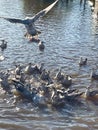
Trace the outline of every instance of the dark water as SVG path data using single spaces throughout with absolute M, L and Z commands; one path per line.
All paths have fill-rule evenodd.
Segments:
M 79 0 L 70 0 L 68 1 L 60 0 L 58 4 L 43 18 L 39 20 L 36 24 L 37 28 L 41 31 L 40 39 L 45 42 L 45 48 L 44 53 L 40 51 L 36 43 L 29 43 L 27 39 L 24 38 L 25 29 L 24 26 L 16 24 L 12 24 L 0 18 L 0 39 L 4 39 L 8 42 L 8 46 L 6 50 L 0 51 L 0 55 L 2 55 L 6 58 L 2 61 L 0 61 L 0 70 L 4 69 L 13 68 L 14 65 L 19 63 L 24 64 L 29 62 L 36 63 L 45 63 L 45 67 L 49 70 L 55 72 L 58 68 L 62 67 L 62 71 L 68 74 L 71 74 L 73 78 L 73 87 L 85 90 L 85 87 L 92 84 L 94 87 L 98 87 L 97 82 L 91 82 L 90 77 L 90 73 L 92 68 L 98 69 L 98 25 L 96 21 L 91 17 L 91 11 L 88 3 L 84 11 L 83 6 L 80 7 Z M 98 105 L 94 104 L 95 103 L 89 101 L 85 101 L 85 105 L 74 105 L 66 104 L 66 107 L 61 109 L 57 110 L 51 108 L 43 109 L 33 108 L 31 103 L 21 101 L 20 99 L 17 104 L 13 103 L 14 99 L 10 98 L 9 95 L 4 95 L 1 91 L 0 100 L 0 130 L 33 130 L 78 130 L 98 130 Z M 26 16 L 32 16 L 42 9 L 48 6 L 48 5 L 54 1 L 44 0 L 0 0 L 0 16 L 14 17 L 19 18 L 23 18 Z M 88 59 L 88 63 L 86 67 L 79 68 L 78 63 L 80 56 L 87 57 Z

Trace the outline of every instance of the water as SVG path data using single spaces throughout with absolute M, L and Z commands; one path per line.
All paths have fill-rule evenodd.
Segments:
M 82 5 L 80 8 L 79 0 L 70 0 L 67 2 L 62 0 L 44 17 L 37 21 L 36 24 L 37 28 L 42 32 L 39 38 L 45 42 L 45 48 L 44 53 L 40 51 L 36 43 L 29 43 L 27 39 L 24 38 L 25 29 L 24 26 L 17 24 L 12 24 L 7 21 L 0 19 L 0 39 L 4 39 L 8 42 L 8 46 L 6 50 L 0 52 L 5 58 L 3 61 L 0 61 L 0 69 L 3 70 L 10 68 L 13 68 L 16 63 L 25 64 L 29 62 L 36 63 L 44 63 L 46 68 L 51 71 L 55 73 L 57 69 L 61 67 L 63 72 L 67 73 L 72 75 L 73 79 L 73 87 L 75 87 L 85 91 L 85 87 L 91 85 L 96 88 L 98 87 L 97 82 L 91 82 L 90 77 L 90 73 L 92 68 L 98 69 L 98 25 L 96 21 L 91 17 L 91 11 L 89 5 L 86 5 L 85 11 Z M 15 101 L 8 95 L 4 95 L 1 91 L 0 100 L 0 129 L 3 130 L 33 130 L 66 130 L 64 129 L 71 130 L 98 130 L 98 103 L 94 104 L 93 102 L 87 101 L 82 105 L 76 105 L 66 104 L 66 108 L 56 109 L 52 108 L 42 109 L 32 107 L 32 104 L 24 101 L 19 100 L 17 103 L 12 103 Z M 32 16 L 42 9 L 46 7 L 54 1 L 47 1 L 49 0 L 44 1 L 40 0 L 39 1 L 33 0 L 0 0 L 0 16 L 23 18 L 27 16 Z M 88 58 L 88 63 L 86 67 L 79 68 L 78 61 L 81 56 Z

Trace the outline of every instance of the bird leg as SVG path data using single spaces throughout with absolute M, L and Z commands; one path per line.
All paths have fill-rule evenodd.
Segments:
M 38 34 L 34 36 L 31 35 L 29 38 L 30 41 L 33 42 L 39 43 L 40 41 L 39 37 L 38 39 Z
M 38 37 L 38 34 L 37 34 L 34 36 L 30 35 L 32 34 L 26 33 L 24 36 L 28 39 L 30 40 L 28 41 L 39 43 L 40 41 Z

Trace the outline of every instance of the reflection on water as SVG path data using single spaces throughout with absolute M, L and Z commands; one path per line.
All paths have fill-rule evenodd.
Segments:
M 36 43 L 29 43 L 24 37 L 25 30 L 24 26 L 16 24 L 12 24 L 4 20 L 0 19 L 0 29 L 2 30 L 0 34 L 0 39 L 6 39 L 8 42 L 8 46 L 6 50 L 2 51 L 0 49 L 0 55 L 5 57 L 3 61 L 0 61 L 0 69 L 4 69 L 13 68 L 16 63 L 20 63 L 22 64 L 30 62 L 39 63 L 45 63 L 45 67 L 50 70 L 54 72 L 61 67 L 63 72 L 67 73 L 72 75 L 73 79 L 73 87 L 79 88 L 85 90 L 85 87 L 92 84 L 94 87 L 98 87 L 97 82 L 91 82 L 90 77 L 90 72 L 93 67 L 97 69 L 98 65 L 98 35 L 97 37 L 98 31 L 98 23 L 92 19 L 90 7 L 86 4 L 85 11 L 82 5 L 80 8 L 80 4 L 78 0 L 72 1 L 74 0 L 66 0 L 68 1 L 61 0 L 47 15 L 36 22 L 36 26 L 42 31 L 41 35 L 39 36 L 41 40 L 45 42 L 45 52 L 40 52 Z M 14 130 L 18 129 L 31 130 L 31 129 L 38 130 L 66 130 L 64 129 L 73 130 L 97 130 L 98 128 L 98 107 L 97 109 L 98 103 L 96 104 L 89 101 L 85 101 L 84 105 L 74 105 L 68 104 L 63 108 L 57 110 L 53 108 L 42 109 L 32 107 L 32 104 L 24 101 L 19 100 L 17 103 L 13 103 L 15 99 L 13 99 L 7 95 L 1 94 L 0 99 L 0 128 L 3 130 Z M 24 18 L 26 16 L 32 16 L 38 12 L 46 7 L 54 1 L 52 0 L 28 0 L 0 0 L 0 15 L 4 16 L 20 18 Z M 78 63 L 80 56 L 87 57 L 88 59 L 88 63 L 86 67 L 79 68 Z

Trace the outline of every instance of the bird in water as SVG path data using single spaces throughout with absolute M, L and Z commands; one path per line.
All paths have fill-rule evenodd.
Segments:
M 96 100 L 97 99 L 98 101 L 98 90 L 91 90 L 92 86 L 89 86 L 85 89 L 87 90 L 83 93 L 82 97 L 83 97 L 90 100 Z
M 27 33 L 25 34 L 25 38 L 26 37 L 31 40 L 33 38 L 35 37 L 33 36 L 39 36 L 37 35 L 41 33 L 41 32 L 37 30 L 36 30 L 35 26 L 35 22 L 41 17 L 48 13 L 56 4 L 59 0 L 57 0 L 50 5 L 36 14 L 32 17 L 27 17 L 24 19 L 13 18 L 1 17 L 0 18 L 2 18 L 12 23 L 17 23 L 25 25 L 25 27 L 27 31 Z
M 43 51 L 45 47 L 44 42 L 40 41 L 38 44 L 39 48 L 39 50 Z
M 98 80 L 98 73 L 96 71 L 95 73 L 94 67 L 91 72 L 90 77 L 91 79 Z
M 80 57 L 79 66 L 83 66 L 87 64 L 87 58 L 84 59 L 84 61 L 82 57 Z
M 9 79 L 8 79 L 10 75 L 9 72 L 9 70 L 7 70 L 7 72 L 3 74 L 4 73 L 1 73 L 0 78 L 0 84 L 1 88 L 6 92 L 4 93 L 8 93 L 11 94 L 11 90 L 10 86 Z
M 5 40 L 1 40 L 2 42 L 2 44 L 0 46 L 2 50 L 6 49 L 7 47 L 7 42 Z
M 64 79 L 64 74 L 62 74 L 61 69 L 61 67 L 54 78 L 58 81 L 60 81 Z
M 69 88 L 70 87 L 72 83 L 72 79 L 70 75 L 65 75 L 67 76 L 63 78 L 65 79 L 61 80 L 61 84 L 66 88 Z
M 25 69 L 25 73 L 30 75 L 33 74 L 40 73 L 40 70 L 36 64 L 34 65 L 33 66 L 30 62 L 26 67 Z
M 22 69 L 20 65 L 16 65 L 15 74 L 16 75 L 20 75 L 20 74 L 22 71 Z
M 20 95 L 26 99 L 33 101 L 32 100 L 32 94 L 30 93 L 31 92 L 27 90 L 26 86 L 22 83 L 18 81 L 13 79 L 13 81 L 12 79 L 13 85 L 14 85 L 16 90 L 19 94 Z

